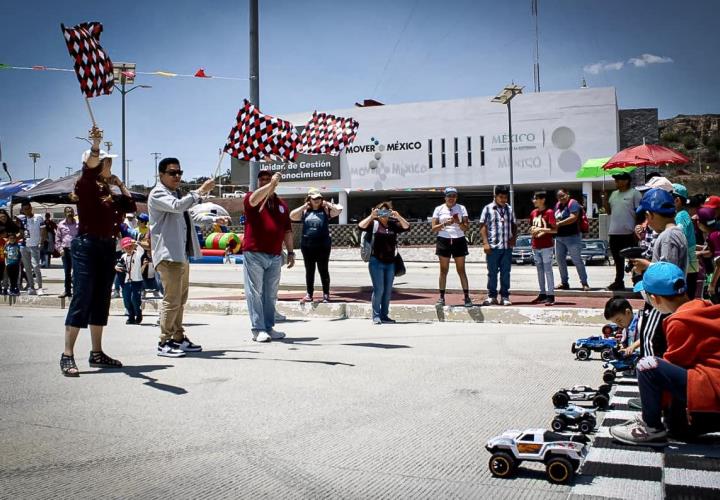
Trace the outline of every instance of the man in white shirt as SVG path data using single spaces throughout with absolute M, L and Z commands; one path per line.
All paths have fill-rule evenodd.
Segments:
M 35 295 L 42 292 L 41 255 L 41 245 L 45 238 L 45 222 L 43 217 L 38 214 L 34 214 L 32 206 L 28 200 L 21 203 L 21 219 L 24 225 L 24 241 L 25 245 L 21 247 L 21 253 L 23 266 L 25 271 L 28 284 L 28 295 Z M 35 290 L 35 282 L 34 277 L 37 278 L 38 290 Z
M 453 187 L 447 187 L 444 192 L 445 196 L 445 203 L 435 208 L 432 217 L 432 231 L 437 233 L 436 250 L 440 264 L 439 287 L 440 297 L 437 304 L 441 306 L 445 306 L 445 293 L 447 276 L 449 269 L 450 258 L 454 259 L 457 271 L 464 294 L 464 306 L 469 307 L 473 305 L 469 294 L 468 278 L 465 269 L 465 258 L 469 253 L 465 233 L 469 228 L 469 219 L 467 210 L 463 205 L 457 204 L 458 191 Z

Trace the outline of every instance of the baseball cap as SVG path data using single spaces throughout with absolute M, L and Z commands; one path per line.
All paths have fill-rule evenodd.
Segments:
M 675 215 L 675 207 L 672 195 L 666 190 L 658 188 L 652 188 L 644 194 L 639 206 L 635 211 L 639 214 L 646 211 L 661 214 L 659 215 L 671 216 Z
M 699 222 L 710 227 L 714 227 L 717 223 L 717 219 L 715 213 L 715 209 L 711 207 L 707 207 L 703 206 L 697 210 L 697 218 Z
M 686 200 L 687 201 L 689 197 L 689 194 L 687 188 L 683 185 L 678 183 L 674 183 L 672 184 L 673 188 L 672 194 L 680 197 Z
M 310 188 L 308 191 L 307 196 L 312 199 L 323 198 L 322 194 L 318 189 L 314 188 Z
M 146 222 L 150 221 L 149 220 L 149 215 L 146 213 L 140 213 L 137 217 L 139 221 Z
M 99 152 L 99 160 L 102 160 L 106 158 L 116 158 L 119 156 L 116 154 L 111 154 L 106 151 L 101 149 Z M 82 162 L 85 163 L 87 162 L 91 155 L 91 150 L 86 150 L 82 155 Z
M 447 196 L 451 194 L 453 194 L 457 195 L 458 193 L 457 189 L 453 187 L 446 187 L 444 191 L 444 195 Z
M 133 244 L 134 244 L 134 240 L 132 238 L 128 237 L 124 237 L 123 239 L 122 237 L 120 244 L 121 248 L 125 248 Z
M 620 172 L 622 173 L 613 174 L 612 177 L 617 180 L 631 180 L 631 175 L 627 172 Z
M 672 263 L 663 261 L 653 263 L 648 267 L 643 275 L 643 279 L 635 285 L 633 290 L 636 292 L 644 291 L 655 295 L 666 296 L 676 296 L 686 293 L 686 282 L 684 273 L 678 266 Z
M 709 207 L 715 209 L 716 209 L 720 208 L 720 196 L 710 196 L 705 202 L 702 207 Z
M 635 188 L 639 191 L 646 191 L 652 189 L 661 189 L 670 193 L 673 191 L 673 185 L 666 177 L 659 176 L 649 179 L 645 185 Z

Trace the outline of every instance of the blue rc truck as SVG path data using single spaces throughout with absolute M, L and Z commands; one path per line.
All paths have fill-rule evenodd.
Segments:
M 571 346 L 571 352 L 575 354 L 576 358 L 581 361 L 588 360 L 591 356 L 591 351 L 600 352 L 601 359 L 607 362 L 613 358 L 613 352 L 618 346 L 617 340 L 613 338 L 604 338 L 600 336 L 592 336 L 590 337 L 577 339 Z
M 615 381 L 617 372 L 623 372 L 625 373 L 634 371 L 635 367 L 640 356 L 638 353 L 633 353 L 628 356 L 619 357 L 604 364 L 605 371 L 603 373 L 603 381 L 608 384 L 610 384 Z

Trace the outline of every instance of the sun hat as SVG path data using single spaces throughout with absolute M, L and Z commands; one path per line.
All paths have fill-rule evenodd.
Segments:
M 99 160 L 103 160 L 106 158 L 116 158 L 119 156 L 116 154 L 111 154 L 106 151 L 101 149 L 99 152 Z M 82 162 L 86 164 L 91 155 L 91 150 L 86 150 L 82 155 Z
M 648 267 L 643 275 L 643 279 L 635 285 L 633 290 L 636 292 L 644 291 L 655 295 L 666 296 L 676 296 L 686 293 L 686 282 L 684 272 L 676 265 L 669 262 L 662 261 L 653 263 Z

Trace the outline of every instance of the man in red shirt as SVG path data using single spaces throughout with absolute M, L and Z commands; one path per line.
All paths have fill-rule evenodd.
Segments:
M 245 292 L 251 323 L 253 341 L 267 342 L 284 338 L 285 334 L 274 329 L 275 321 L 275 305 L 281 272 L 282 260 L 282 246 L 284 242 L 288 253 L 288 269 L 294 266 L 293 238 L 288 205 L 274 193 L 281 179 L 280 173 L 271 174 L 269 170 L 261 170 L 258 175 L 258 190 L 247 193 L 244 199 L 245 229 L 243 244 L 243 263 Z
M 531 303 L 536 304 L 544 303 L 547 307 L 555 304 L 554 291 L 554 281 L 552 264 L 554 249 L 553 234 L 558 233 L 554 211 L 546 206 L 546 191 L 536 191 L 533 196 L 533 203 L 535 207 L 530 216 L 533 255 L 537 271 L 540 293 Z

